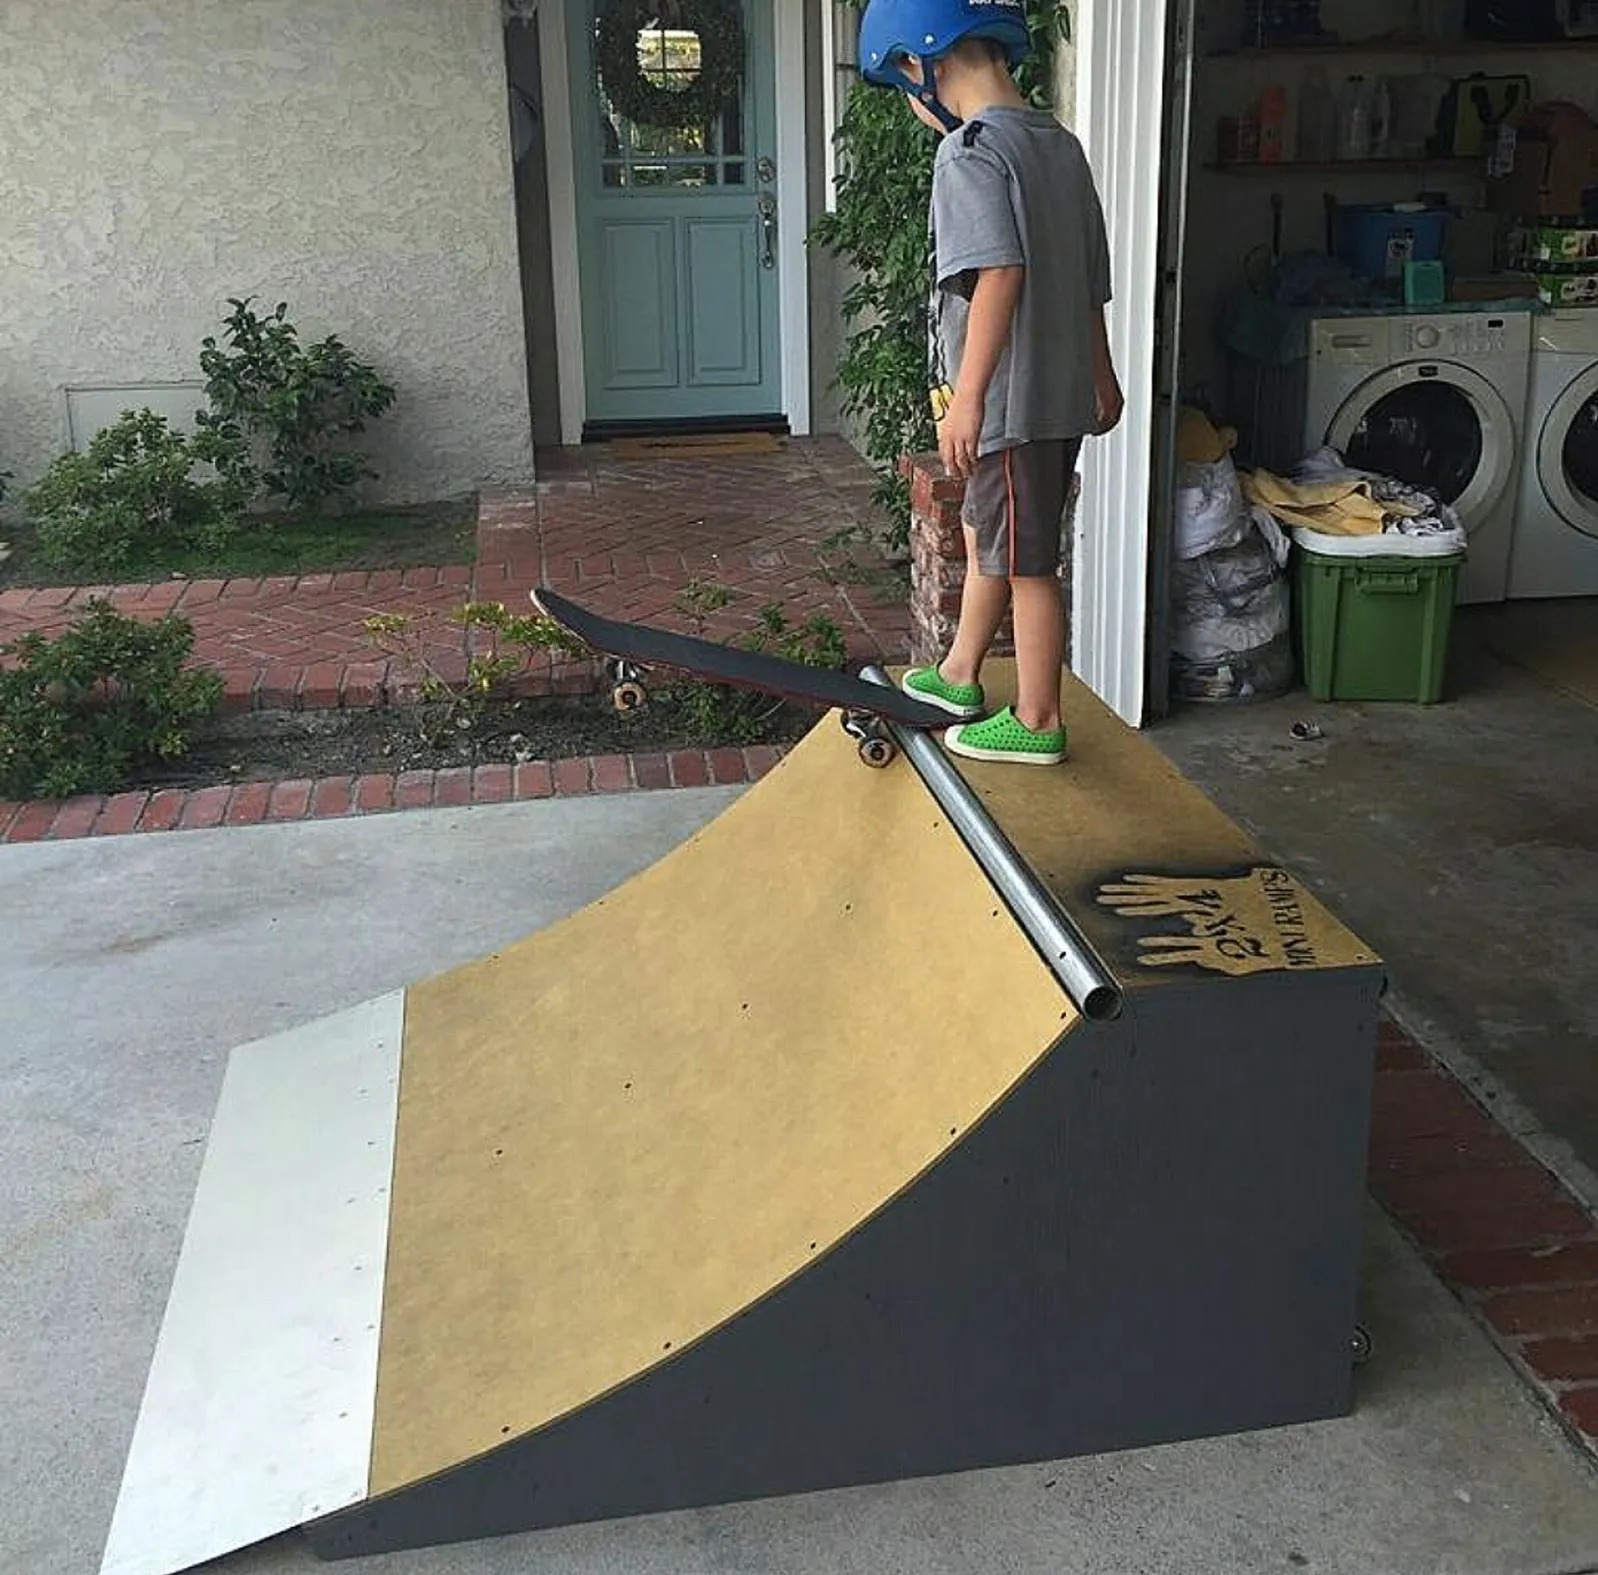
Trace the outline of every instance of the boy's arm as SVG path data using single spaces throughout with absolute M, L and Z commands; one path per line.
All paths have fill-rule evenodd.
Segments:
M 979 269 L 970 305 L 964 349 L 952 401 L 938 427 L 939 453 L 946 471 L 961 477 L 970 477 L 976 467 L 988 387 L 1007 343 L 1026 270 L 1019 265 Z
M 1115 370 L 1103 310 L 1101 306 L 1094 312 L 1091 327 L 1092 362 L 1097 421 L 1097 433 L 1101 435 L 1113 429 L 1120 419 L 1125 402 Z

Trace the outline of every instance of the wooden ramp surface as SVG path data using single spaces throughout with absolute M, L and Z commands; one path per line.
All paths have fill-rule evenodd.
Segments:
M 1310 971 L 1374 965 L 1375 953 L 1285 871 L 1272 866 L 1254 842 L 1145 737 L 1127 728 L 1092 692 L 1068 674 L 1062 698 L 1072 757 L 1061 770 L 1027 769 L 950 757 L 991 815 L 1125 985 L 1134 988 L 1212 977 L 1279 970 Z M 1014 702 L 1014 661 L 990 661 L 982 675 L 990 706 Z
M 903 760 L 880 772 L 859 765 L 852 742 L 833 721 L 819 726 L 770 776 L 665 861 L 562 925 L 409 991 L 372 1466 L 373 1495 L 425 1478 L 568 1414 L 670 1359 L 816 1261 L 947 1152 L 1055 1043 L 1075 1012 Z

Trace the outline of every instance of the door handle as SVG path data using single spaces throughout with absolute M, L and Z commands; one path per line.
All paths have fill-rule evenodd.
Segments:
M 774 245 L 777 226 L 777 201 L 772 194 L 766 193 L 759 197 L 757 205 L 761 229 L 761 248 L 760 265 L 769 270 L 775 267 Z

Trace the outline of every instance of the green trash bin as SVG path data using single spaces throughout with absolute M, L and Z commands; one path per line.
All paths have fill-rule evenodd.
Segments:
M 1355 556 L 1332 555 L 1295 546 L 1294 598 L 1300 657 L 1306 686 L 1316 700 L 1386 700 L 1434 704 L 1442 694 L 1459 570 L 1466 554 Z

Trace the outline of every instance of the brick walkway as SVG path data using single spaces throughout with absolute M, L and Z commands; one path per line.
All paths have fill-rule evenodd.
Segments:
M 373 613 L 405 613 L 426 621 L 427 657 L 446 677 L 462 676 L 474 636 L 446 622 L 449 611 L 467 599 L 502 601 L 514 612 L 528 611 L 527 592 L 541 580 L 613 614 L 684 626 L 673 603 L 689 580 L 715 581 L 737 593 L 734 602 L 707 620 L 716 637 L 749 628 L 763 603 L 778 602 L 793 624 L 822 611 L 839 624 L 854 659 L 903 657 L 908 647 L 909 611 L 903 586 L 863 579 L 884 567 L 873 550 L 850 548 L 858 572 L 841 577 L 842 555 L 827 548 L 835 534 L 872 519 L 872 473 L 841 439 L 788 440 L 778 451 L 720 458 L 615 460 L 605 448 L 556 452 L 542 459 L 538 486 L 483 494 L 476 566 L 352 572 L 285 578 L 0 591 L 0 643 L 32 628 L 53 635 L 96 594 L 134 615 L 180 611 L 195 626 L 196 658 L 222 671 L 230 710 L 379 704 L 404 690 L 404 674 L 373 649 L 361 625 Z M 582 690 L 594 685 L 593 664 L 543 663 L 528 674 L 525 692 Z

